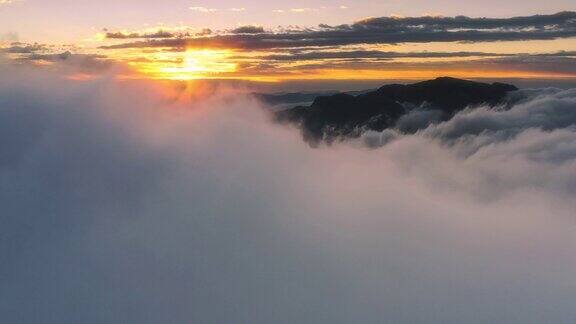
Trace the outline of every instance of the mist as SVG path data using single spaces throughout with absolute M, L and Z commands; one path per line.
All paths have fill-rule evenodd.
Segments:
M 196 83 L 180 88 L 152 81 L 120 81 L 113 75 L 83 82 L 60 79 L 55 73 L 0 65 L 0 323 L 538 323 L 570 323 L 576 321 L 575 235 L 576 143 L 575 90 L 534 89 L 508 110 L 482 108 L 463 112 L 447 122 L 437 122 L 411 136 L 394 130 L 368 134 L 358 141 L 311 149 L 295 129 L 273 123 L 264 105 L 235 87 L 204 88 Z

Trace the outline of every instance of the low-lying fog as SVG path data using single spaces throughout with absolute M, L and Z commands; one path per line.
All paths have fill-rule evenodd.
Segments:
M 0 323 L 249 323 L 573 323 L 576 319 L 576 199 L 576 90 L 540 89 L 509 111 L 482 109 L 462 113 L 451 120 L 412 135 L 400 135 L 392 130 L 380 134 L 370 133 L 360 140 L 314 149 L 307 146 L 296 129 L 271 123 L 260 102 L 227 87 L 205 95 L 193 87 L 180 93 L 150 81 L 119 81 L 112 77 L 82 82 L 57 80 L 53 74 L 1 67 L 0 91 Z

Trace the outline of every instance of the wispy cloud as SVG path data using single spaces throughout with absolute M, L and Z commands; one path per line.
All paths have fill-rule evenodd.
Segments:
M 0 0 L 0 6 L 5 5 L 15 4 L 14 3 L 25 1 L 23 0 Z
M 0 52 L 16 54 L 31 54 L 47 50 L 47 45 L 37 44 L 12 43 L 10 47 L 0 48 Z
M 294 8 L 290 9 L 290 12 L 299 13 L 301 13 L 314 11 L 317 9 L 307 8 Z
M 193 7 L 189 7 L 189 11 L 190 10 L 203 13 L 213 13 L 218 11 L 219 10 L 214 8 L 210 8 L 199 6 L 195 6 Z
M 278 9 L 272 10 L 272 12 L 279 13 L 303 13 L 314 12 L 319 11 L 319 9 L 313 8 L 309 8 L 305 7 L 307 8 L 296 8 L 282 9 Z

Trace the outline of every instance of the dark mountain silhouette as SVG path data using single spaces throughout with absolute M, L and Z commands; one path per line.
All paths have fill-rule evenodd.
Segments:
M 338 140 L 355 137 L 368 130 L 380 131 L 394 126 L 401 117 L 416 108 L 438 112 L 441 120 L 448 120 L 457 112 L 469 106 L 484 104 L 492 106 L 502 103 L 509 92 L 519 90 L 515 86 L 502 83 L 484 83 L 445 77 L 407 85 L 397 84 L 385 85 L 377 90 L 356 96 L 348 94 L 339 94 L 317 97 L 311 106 L 301 106 L 274 113 L 278 122 L 294 124 L 301 128 L 305 140 L 314 146 L 322 141 L 329 143 Z
M 339 93 L 336 91 L 328 91 L 324 92 L 317 93 L 311 92 L 305 92 L 283 93 L 276 93 L 272 94 L 262 93 L 252 93 L 253 96 L 267 104 L 272 105 L 293 104 L 297 104 L 307 102 L 313 102 L 314 99 L 320 96 L 328 96 L 333 95 Z
M 297 104 L 312 103 L 317 97 L 324 96 L 329 96 L 337 94 L 342 93 L 353 95 L 358 95 L 368 93 L 366 92 L 375 91 L 373 90 L 352 91 L 346 92 L 342 92 L 334 90 L 325 91 L 319 92 L 303 92 L 281 93 L 251 93 L 254 97 L 269 105 L 276 106 L 280 105 Z

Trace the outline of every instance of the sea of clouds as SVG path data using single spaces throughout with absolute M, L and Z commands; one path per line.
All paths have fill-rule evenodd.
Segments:
M 436 123 L 413 135 L 402 135 L 397 130 L 366 134 L 360 141 L 310 149 L 296 130 L 272 123 L 261 103 L 232 88 L 205 89 L 197 82 L 178 88 L 150 81 L 120 81 L 112 75 L 89 81 L 67 81 L 49 72 L 0 66 L 0 323 L 251 323 L 573 323 L 576 319 L 576 200 L 576 91 L 551 89 L 525 90 L 511 109 L 479 109 L 464 111 L 448 122 Z M 402 127 L 421 122 L 422 115 L 404 118 Z

